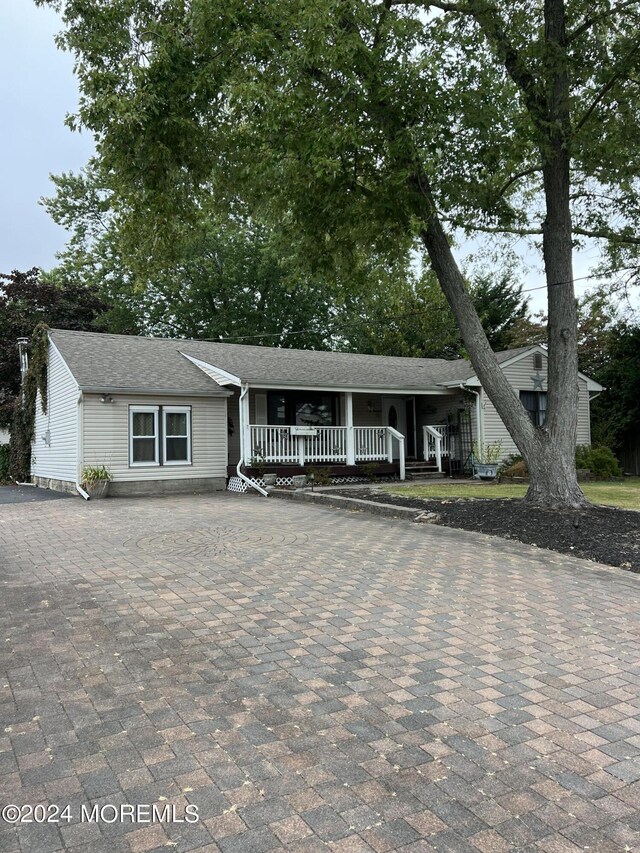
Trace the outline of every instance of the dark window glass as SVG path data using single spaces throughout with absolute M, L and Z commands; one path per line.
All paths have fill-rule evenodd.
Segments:
M 187 416 L 186 411 L 182 413 L 166 413 L 166 436 L 175 436 L 186 437 L 187 433 Z
M 155 462 L 155 438 L 134 438 L 132 444 L 133 462 Z
M 547 392 L 541 391 L 520 391 L 520 399 L 524 407 L 527 411 L 535 427 L 543 426 L 546 418 L 547 400 Z
M 286 398 L 284 394 L 270 393 L 268 396 L 268 423 L 275 425 L 288 425 Z
M 329 426 L 336 425 L 336 396 L 331 394 L 323 394 L 311 392 L 269 392 L 268 397 L 268 423 L 272 425 Z
M 186 437 L 182 438 L 170 437 L 167 436 L 165 440 L 165 458 L 167 462 L 180 461 L 188 461 L 188 440 Z
M 155 436 L 155 414 L 151 412 L 134 412 L 133 417 L 133 433 L 134 437 L 143 436 Z
M 333 402 L 331 397 L 327 396 L 321 398 L 317 398 L 310 401 L 296 401 L 295 408 L 295 424 L 306 426 L 333 426 Z

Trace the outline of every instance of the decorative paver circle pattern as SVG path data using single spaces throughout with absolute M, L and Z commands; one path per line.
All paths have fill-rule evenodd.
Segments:
M 212 557 L 240 551 L 250 551 L 257 548 L 273 549 L 282 547 L 306 545 L 310 539 L 306 533 L 298 532 L 260 530 L 247 527 L 222 526 L 203 529 L 177 530 L 157 533 L 132 540 L 132 544 L 144 551 L 166 556 L 185 557 Z

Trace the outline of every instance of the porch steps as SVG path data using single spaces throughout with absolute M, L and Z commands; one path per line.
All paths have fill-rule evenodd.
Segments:
M 406 463 L 405 467 L 405 471 L 407 479 L 419 478 L 423 478 L 427 477 L 432 478 L 440 478 L 445 476 L 444 472 L 439 472 L 435 463 L 424 461 L 411 461 Z

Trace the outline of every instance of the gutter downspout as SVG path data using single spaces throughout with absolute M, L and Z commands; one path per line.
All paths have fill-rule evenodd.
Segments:
M 268 498 L 268 492 L 247 476 L 241 471 L 245 458 L 245 437 L 244 406 L 244 402 L 247 397 L 250 387 L 246 384 L 242 384 L 239 402 L 239 418 L 240 440 L 240 458 L 236 466 L 237 475 L 241 480 L 264 496 Z
M 76 443 L 77 447 L 76 472 L 76 480 L 75 487 L 80 496 L 87 501 L 90 501 L 90 496 L 81 486 L 79 481 L 82 475 L 83 449 L 83 395 L 81 390 L 77 402 L 77 438 Z

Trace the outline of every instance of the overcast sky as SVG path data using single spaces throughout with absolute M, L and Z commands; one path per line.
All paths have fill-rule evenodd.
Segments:
M 92 140 L 88 134 L 72 133 L 64 124 L 65 114 L 75 111 L 78 95 L 72 68 L 72 57 L 56 48 L 53 37 L 61 28 L 59 18 L 51 9 L 37 8 L 32 0 L 0 0 L 0 64 L 2 129 L 0 136 L 0 272 L 6 273 L 14 269 L 24 270 L 36 266 L 47 269 L 54 265 L 56 252 L 66 243 L 66 232 L 54 224 L 38 201 L 41 196 L 54 194 L 48 175 L 81 168 L 92 154 Z

